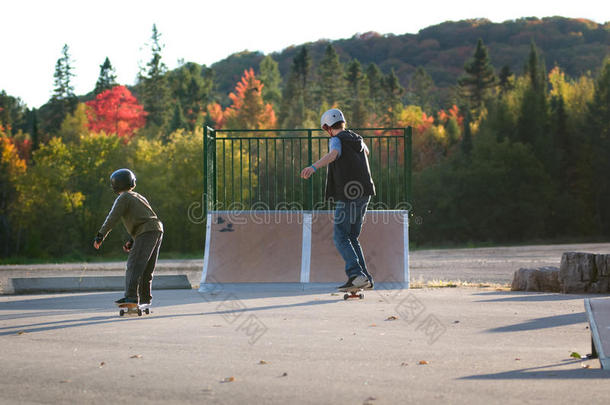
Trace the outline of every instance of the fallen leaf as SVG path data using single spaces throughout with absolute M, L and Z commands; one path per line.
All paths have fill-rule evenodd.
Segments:
M 18 335 L 22 335 L 28 333 L 24 331 L 20 331 L 16 334 Z
M 105 362 L 101 362 L 99 366 L 99 368 L 103 368 L 101 367 L 105 366 Z
M 144 357 L 140 354 L 136 354 L 129 357 L 133 359 L 138 358 L 140 358 Z
M 588 368 L 586 369 L 590 368 L 590 365 L 588 364 L 582 363 L 581 366 L 583 368 Z
M 461 321 L 457 320 L 453 322 L 454 324 L 461 323 L 459 322 Z
M 388 316 L 390 317 L 386 318 L 386 321 L 391 321 L 396 320 L 399 318 L 396 316 Z
M 576 358 L 580 359 L 581 357 L 581 355 L 580 354 L 576 352 L 572 352 L 570 355 L 570 357 Z
M 260 360 L 259 364 L 261 365 L 265 365 L 269 363 L 264 360 Z
M 401 366 L 408 366 L 408 363 L 404 362 L 403 363 L 402 361 Z
M 232 375 L 231 377 L 227 377 L 222 380 L 223 383 L 232 382 L 236 381 L 235 380 L 235 379 Z
M 69 383 L 72 381 L 70 380 L 63 380 L 59 382 L 63 384 L 64 383 Z
M 422 360 L 417 363 L 420 365 L 427 365 L 429 364 L 428 361 Z
M 366 399 L 363 403 L 363 405 L 372 405 L 372 402 L 370 401 L 374 401 L 377 399 L 374 397 L 370 397 Z
M 515 361 L 519 361 L 522 359 L 518 358 L 515 358 Z
M 332 293 L 329 295 L 334 296 L 339 296 L 339 294 L 337 293 Z
M 370 327 L 375 327 L 378 325 L 375 324 L 371 324 Z
M 289 375 L 287 374 L 289 373 L 285 372 L 281 375 L 281 377 L 285 377 Z

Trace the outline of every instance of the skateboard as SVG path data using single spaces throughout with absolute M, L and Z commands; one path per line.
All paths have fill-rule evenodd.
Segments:
M 350 298 L 355 298 L 364 299 L 364 297 L 363 288 L 359 287 L 354 287 L 345 290 L 346 293 L 343 295 L 344 300 L 348 300 Z
M 138 316 L 142 316 L 144 312 L 147 316 L 150 312 L 150 304 L 141 304 L 141 305 L 134 303 L 130 303 L 128 304 L 120 304 L 116 305 L 120 308 L 119 313 L 121 317 L 125 315 L 133 315 L 137 314 Z

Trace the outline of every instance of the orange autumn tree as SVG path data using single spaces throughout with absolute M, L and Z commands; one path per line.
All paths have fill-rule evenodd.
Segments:
M 223 111 L 218 103 L 213 103 L 208 106 L 208 113 L 218 128 L 235 129 L 266 129 L 273 128 L 276 124 L 276 118 L 275 113 L 271 104 L 265 104 L 262 97 L 262 90 L 264 86 L 256 77 L 252 68 L 244 71 L 242 78 L 237 84 L 234 91 L 228 95 L 232 101 L 232 105 L 228 107 Z
M 94 100 L 85 103 L 90 107 L 87 111 L 89 123 L 89 130 L 96 132 L 103 132 L 116 134 L 127 142 L 134 136 L 136 131 L 144 126 L 146 122 L 145 118 L 147 114 L 136 98 L 125 86 L 117 86 L 99 93 Z

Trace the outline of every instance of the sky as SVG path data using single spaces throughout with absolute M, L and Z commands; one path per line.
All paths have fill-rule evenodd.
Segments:
M 351 37 L 355 34 L 373 31 L 383 34 L 414 34 L 426 27 L 448 21 L 485 17 L 495 23 L 525 17 L 559 16 L 589 19 L 598 23 L 610 22 L 610 3 L 598 0 L 529 0 L 495 1 L 485 0 L 421 1 L 395 0 L 311 0 L 302 2 L 267 0 L 190 1 L 186 0 L 107 0 L 102 2 L 86 0 L 0 0 L 0 89 L 21 100 L 30 108 L 39 107 L 51 97 L 54 85 L 53 73 L 64 44 L 68 45 L 75 75 L 73 82 L 76 95 L 86 94 L 94 88 L 103 60 L 108 57 L 115 69 L 118 83 L 134 85 L 139 70 L 150 58 L 150 40 L 153 23 L 157 26 L 164 48 L 161 57 L 170 70 L 177 67 L 180 60 L 210 65 L 234 53 L 245 50 L 269 53 L 280 51 L 290 46 L 323 39 L 333 40 Z

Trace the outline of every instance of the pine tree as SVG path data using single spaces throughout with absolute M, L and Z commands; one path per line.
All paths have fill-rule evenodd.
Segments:
M 368 86 L 365 75 L 359 62 L 356 58 L 348 64 L 346 77 L 347 85 L 347 97 L 345 103 L 346 107 L 346 111 L 350 120 L 350 126 L 355 128 L 364 127 L 367 123 L 368 117 L 366 105 L 365 103 L 368 98 Z
M 35 107 L 31 110 L 28 110 L 26 114 L 26 131 L 30 134 L 32 142 L 32 151 L 38 149 L 40 143 L 39 124 L 38 111 Z
M 282 102 L 280 110 L 280 121 L 283 128 L 294 128 L 306 126 L 307 121 L 312 115 L 308 110 L 308 106 L 311 105 L 310 84 L 311 66 L 312 62 L 307 49 L 304 45 L 294 58 L 289 75 L 286 87 L 282 96 Z
M 498 78 L 498 82 L 500 89 L 500 96 L 502 96 L 508 92 L 508 91 L 512 90 L 514 86 L 511 80 L 511 76 L 514 76 L 510 69 L 509 65 L 504 65 L 501 70 Z
M 549 132 L 549 115 L 546 88 L 546 70 L 544 64 L 540 59 L 535 45 L 532 43 L 527 64 L 525 68 L 528 79 L 528 86 L 524 93 L 519 116 L 517 123 L 516 140 L 531 145 L 537 158 L 540 160 L 548 171 L 552 173 L 554 161 L 552 139 Z
M 383 113 L 382 93 L 383 83 L 383 75 L 381 71 L 377 65 L 372 63 L 367 66 L 366 74 L 368 86 L 370 109 L 375 115 L 375 116 L 380 117 Z
M 266 55 L 259 64 L 260 76 L 260 80 L 264 86 L 262 92 L 263 101 L 272 105 L 276 111 L 278 109 L 281 103 L 282 97 L 280 86 L 282 80 L 277 62 L 269 55 Z
M 398 115 L 400 112 L 402 105 L 401 99 L 406 90 L 401 85 L 393 69 L 391 69 L 390 73 L 384 76 L 382 83 L 382 102 L 385 110 L 383 116 L 384 125 L 391 127 L 396 127 L 398 120 Z
M 170 122 L 169 128 L 170 134 L 179 129 L 187 129 L 187 123 L 184 115 L 182 106 L 179 99 L 174 105 L 173 116 Z
M 152 40 L 151 48 L 152 54 L 150 61 L 146 64 L 147 70 L 139 73 L 139 82 L 141 86 L 141 99 L 145 109 L 148 113 L 147 128 L 160 132 L 165 139 L 166 135 L 167 126 L 171 112 L 170 105 L 170 91 L 166 75 L 167 71 L 167 66 L 163 63 L 161 53 L 163 46 L 161 43 L 161 35 L 158 31 L 156 25 L 153 25 L 151 40 Z
M 320 62 L 318 68 L 318 84 L 316 94 L 317 102 L 326 107 L 331 107 L 339 104 L 345 99 L 345 87 L 346 87 L 343 68 L 338 55 L 332 44 L 328 44 L 323 57 Z
M 74 76 L 68 45 L 65 44 L 62 49 L 61 57 L 57 60 L 54 75 L 54 89 L 52 97 L 49 104 L 48 113 L 48 118 L 46 121 L 45 130 L 52 133 L 58 130 L 62 122 L 67 115 L 73 113 L 76 107 L 78 100 L 74 93 L 74 88 L 72 84 L 72 79 Z
M 117 85 L 116 78 L 115 69 L 111 64 L 108 57 L 106 57 L 104 63 L 100 67 L 100 72 L 94 91 L 95 95 L 99 94 L 105 90 L 108 90 Z
M 420 106 L 424 111 L 430 113 L 432 110 L 434 102 L 433 98 L 434 82 L 432 78 L 423 67 L 419 66 L 411 78 L 410 85 L 411 100 L 413 104 Z
M 477 45 L 473 58 L 465 63 L 464 68 L 466 74 L 457 80 L 463 96 L 467 98 L 473 110 L 475 120 L 478 119 L 489 91 L 495 84 L 496 80 L 493 67 L 490 62 L 487 49 L 483 44 L 483 40 L 479 39 Z
M 197 125 L 201 125 L 203 120 L 203 114 L 205 107 L 213 100 L 213 87 L 214 83 L 212 70 L 196 63 L 189 62 L 181 66 L 168 74 L 169 85 L 173 99 L 177 99 L 182 107 L 182 114 L 186 120 L 188 129 L 193 130 Z

